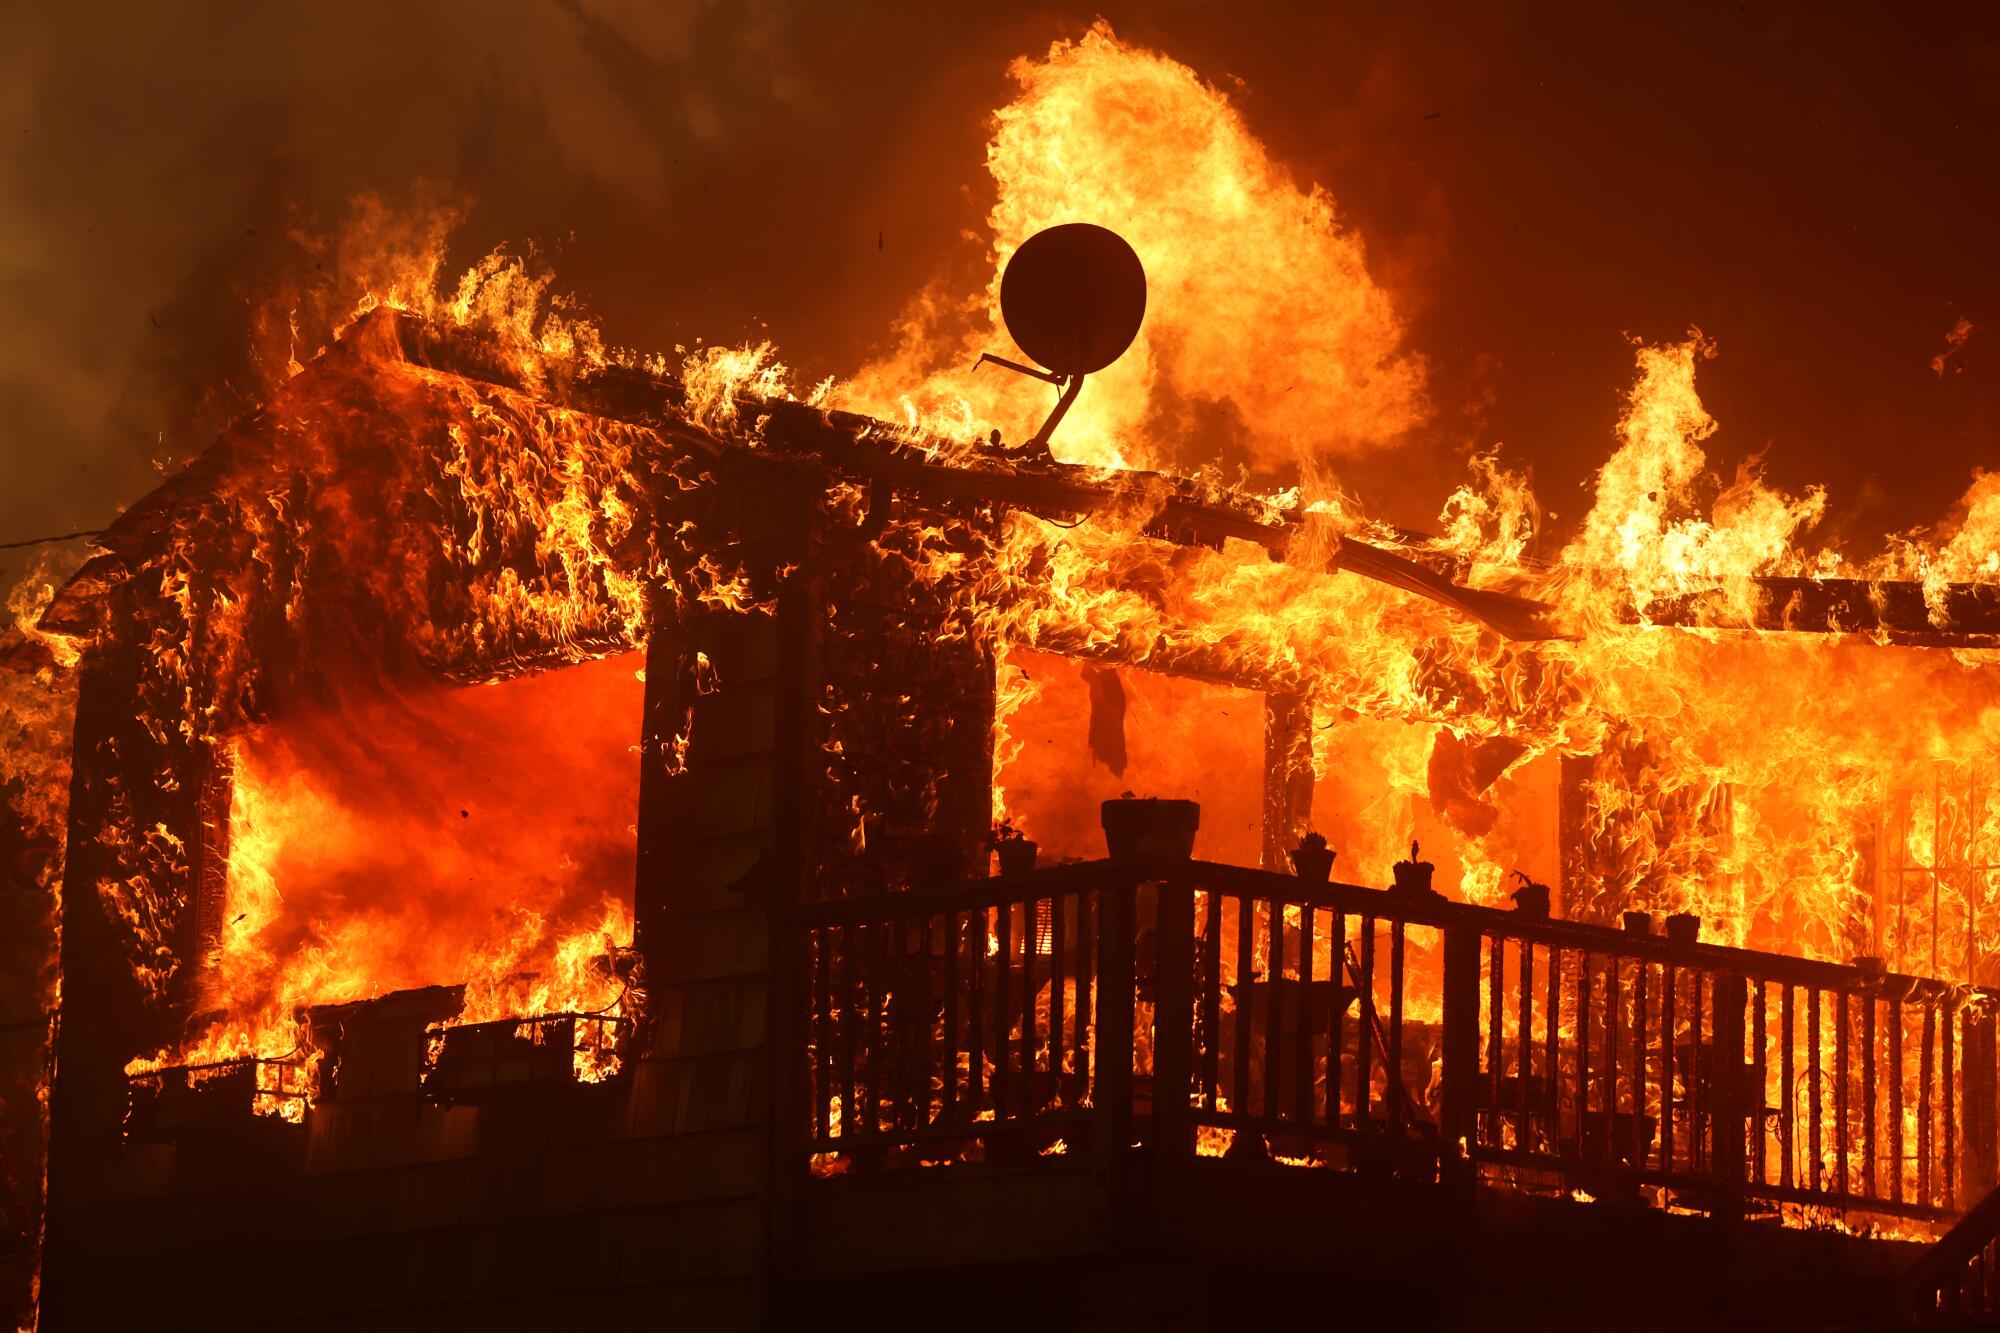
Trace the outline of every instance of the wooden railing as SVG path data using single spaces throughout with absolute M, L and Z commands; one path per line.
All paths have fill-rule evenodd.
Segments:
M 1015 880 L 995 880 L 943 895 L 913 895 L 817 909 L 801 937 L 812 1151 L 868 1154 L 890 1148 L 929 1156 L 982 1155 L 997 1132 L 1008 1131 L 1007 1150 L 1022 1146 L 1016 1130 L 1029 1129 L 1035 1152 L 1053 1148 L 1066 1127 L 1082 1124 L 1097 1101 L 1098 1043 L 1131 1059 L 1129 1020 L 1122 1030 L 1114 1017 L 1121 996 L 1128 1015 L 1133 984 L 1128 879 L 1097 873 L 1048 872 Z M 1106 974 L 1118 979 L 1118 997 L 1099 994 Z
M 1164 1152 L 1267 1151 L 1287 1161 L 1433 1177 L 1458 1163 L 1498 1186 L 1651 1202 L 1720 1213 L 1867 1214 L 1947 1222 L 1994 1185 L 1996 1172 L 1995 995 L 1938 982 L 1598 927 L 1195 861 L 1094 862 L 930 893 L 812 907 L 797 921 L 804 1014 L 807 1145 L 823 1168 L 1033 1154 L 1145 1140 Z
M 1991 1192 L 1973 1207 L 1914 1263 L 1903 1279 L 1906 1314 L 1921 1324 L 1971 1323 L 1990 1327 L 2000 1310 L 2000 1191 Z

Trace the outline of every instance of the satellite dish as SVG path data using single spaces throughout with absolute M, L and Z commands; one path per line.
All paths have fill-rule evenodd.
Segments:
M 1000 297 L 1003 320 L 1018 346 L 1045 369 L 1038 369 L 985 353 L 980 359 L 1063 387 L 1056 408 L 1028 444 L 1046 451 L 1048 438 L 1077 396 L 1084 376 L 1109 366 L 1128 348 L 1143 322 L 1146 303 L 1145 269 L 1130 245 L 1116 233 L 1091 223 L 1070 223 L 1046 229 L 1028 238 L 1011 256 L 1002 275 Z
M 1140 328 L 1146 305 L 1146 279 L 1139 257 L 1122 237 L 1105 228 L 1085 222 L 1052 227 L 1030 237 L 1011 257 L 1002 276 L 1000 297 L 1003 320 L 1018 346 L 1043 367 L 1063 376 L 1093 373 L 1110 365 L 1127 349 Z

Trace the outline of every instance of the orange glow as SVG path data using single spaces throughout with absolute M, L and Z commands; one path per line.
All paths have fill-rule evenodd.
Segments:
M 1255 866 L 1262 859 L 1264 702 L 1256 692 L 1145 672 L 1088 667 L 1074 659 L 1017 649 L 1006 654 L 999 668 L 1004 680 L 1017 681 L 1029 696 L 1009 713 L 1007 758 L 996 766 L 995 783 L 1006 805 L 997 813 L 1038 843 L 1041 865 L 1067 858 L 1092 859 L 1105 855 L 1098 803 L 1125 793 L 1194 799 L 1203 805 L 1195 855 L 1205 859 Z M 1123 772 L 1115 773 L 1091 749 L 1091 674 L 1105 681 L 1123 704 L 1122 726 L 1112 727 L 1124 745 Z
M 219 1015 L 200 1056 L 283 1055 L 299 1044 L 293 1016 L 306 1006 L 350 1001 L 422 985 L 467 983 L 463 1022 L 564 1011 L 595 1012 L 616 1001 L 622 988 L 603 963 L 608 951 L 630 944 L 638 765 L 632 749 L 642 700 L 635 653 L 472 689 L 435 690 L 269 724 L 235 738 L 226 905 L 214 951 L 202 968 L 201 1007 Z
M 1041 61 L 1019 60 L 1009 70 L 1021 94 L 995 115 L 987 165 L 1000 189 L 991 216 L 993 276 L 983 293 L 928 291 L 906 315 L 894 354 L 865 368 L 833 393 L 834 404 L 958 436 L 999 428 L 1011 440 L 1022 440 L 1050 409 L 1054 391 L 1002 371 L 969 369 L 982 350 L 1013 355 L 998 309 L 999 269 L 1029 235 L 1058 223 L 1087 220 L 1116 230 L 1132 244 L 1146 269 L 1150 304 L 1137 342 L 1116 364 L 1091 379 L 1054 442 L 1059 455 L 1071 461 L 1108 465 L 1286 469 L 1386 443 L 1424 415 L 1422 362 L 1402 348 L 1402 323 L 1367 271 L 1362 241 L 1339 223 L 1335 203 L 1322 189 L 1300 187 L 1268 154 L 1223 95 L 1177 61 L 1121 42 L 1102 21 L 1076 42 L 1057 42 Z

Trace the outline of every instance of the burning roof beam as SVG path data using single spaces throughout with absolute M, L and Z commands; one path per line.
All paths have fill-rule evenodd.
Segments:
M 1276 559 L 1309 559 L 1328 572 L 1348 571 L 1453 609 L 1511 640 L 1529 642 L 1582 635 L 1551 603 L 1503 590 L 1467 587 L 1423 561 L 1420 549 L 1405 554 L 1339 534 L 1326 543 L 1303 540 L 1310 519 L 1296 510 L 1279 516 L 1247 497 L 1233 506 L 1227 492 L 1201 495 L 1190 482 L 1153 473 L 1120 473 L 1048 462 L 1025 468 L 1005 453 L 945 442 L 929 450 L 888 424 L 849 413 L 827 413 L 801 403 L 738 394 L 737 417 L 765 448 L 749 450 L 690 419 L 687 387 L 674 380 L 617 365 L 570 376 L 559 366 L 540 366 L 536 379 L 492 340 L 443 329 L 411 315 L 385 309 L 356 321 L 343 343 L 383 326 L 412 365 L 520 391 L 599 417 L 643 427 L 695 455 L 788 454 L 820 460 L 883 486 L 987 502 L 1061 520 L 1130 506 L 1138 499 L 1158 504 L 1145 531 L 1175 544 L 1217 546 L 1232 538 L 1262 546 Z M 1958 583 L 1929 591 L 1921 584 L 1756 576 L 1748 612 L 1722 588 L 1626 610 L 1623 622 L 1704 629 L 1856 634 L 1922 647 L 2000 646 L 2000 587 Z M 43 619 L 46 629 L 88 633 L 92 595 L 120 581 L 135 558 L 158 544 L 180 506 L 225 466 L 232 438 L 254 432 L 260 415 L 253 413 L 224 433 L 217 446 L 117 519 L 96 541 L 105 553 L 86 563 Z

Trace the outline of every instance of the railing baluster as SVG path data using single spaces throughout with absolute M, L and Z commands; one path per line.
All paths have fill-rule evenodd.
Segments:
M 1752 1086 L 1748 1106 L 1752 1147 L 1751 1180 L 1761 1186 L 1768 1182 L 1767 1108 L 1769 1099 L 1768 1078 L 1766 983 L 1760 979 L 1750 981 L 1749 997 L 1752 1008 Z
M 1932 1186 L 1932 1158 L 1933 1140 L 1931 1114 L 1931 1087 L 1933 1076 L 1933 1043 L 1936 1013 L 1934 1002 L 1923 1006 L 1918 1105 L 1918 1163 L 1917 1202 L 1928 1205 L 1934 1202 Z
M 1301 928 L 1299 937 L 1296 1038 L 1297 1115 L 1303 1126 L 1311 1127 L 1315 1121 L 1314 1025 L 1312 1018 L 1315 909 L 1309 902 L 1301 905 Z
M 1329 947 L 1332 990 L 1329 1003 L 1328 1058 L 1326 1084 L 1327 1088 L 1327 1115 L 1329 1128 L 1341 1127 L 1343 1113 L 1343 1091 L 1342 1063 L 1344 1056 L 1344 1022 L 1346 1003 L 1343 997 L 1349 978 L 1346 960 L 1346 918 L 1344 912 L 1334 911 L 1330 924 Z
M 966 1113 L 968 1119 L 976 1120 L 979 1113 L 989 1105 L 985 1061 L 985 969 L 988 909 L 981 908 L 968 913 L 961 943 L 969 955 L 966 961 L 968 981 L 966 1026 L 968 1062 Z
M 835 1094 L 835 1058 L 831 1006 L 832 927 L 811 932 L 814 960 L 814 1027 L 818 1074 L 813 1099 L 815 1139 L 824 1142 L 831 1134 L 831 1101 Z
M 1871 991 L 1861 996 L 1863 1019 L 1862 1062 L 1863 1150 L 1863 1193 L 1870 1198 L 1880 1198 L 1877 1186 L 1877 1096 L 1876 1061 L 1877 1027 L 1876 997 Z
M 1201 980 L 1203 1052 L 1202 1076 L 1204 1109 L 1215 1111 L 1219 1093 L 1221 1036 L 1220 1026 L 1222 913 L 1222 899 L 1214 889 L 1204 890 L 1205 913 L 1204 928 L 1204 974 Z
M 952 911 L 944 913 L 944 931 L 942 943 L 943 1034 L 941 1107 L 940 1122 L 951 1123 L 956 1119 L 959 1081 L 958 998 L 959 959 L 963 929 L 958 912 Z
M 1661 1165 L 1663 1170 L 1675 1170 L 1675 1115 L 1676 1017 L 1678 994 L 1678 969 L 1669 962 L 1663 968 L 1660 1046 L 1662 1070 L 1661 1115 Z
M 1808 1013 L 1809 1105 L 1810 1119 L 1808 1128 L 1811 1174 L 1805 1185 L 1816 1192 L 1824 1189 L 1824 1159 L 1823 1154 L 1821 988 L 1814 986 L 1808 989 Z
M 1274 897 L 1267 902 L 1267 995 L 1265 1035 L 1263 1041 L 1265 1066 L 1260 1098 L 1262 1116 L 1275 1126 L 1282 1114 L 1282 1078 L 1285 948 L 1284 904 Z
M 1955 1062 L 1955 1001 L 1949 997 L 1943 1001 L 1940 1016 L 1942 1124 L 1944 1139 L 1942 1196 L 1946 1209 L 1955 1207 L 1957 1190 L 1956 1167 L 1957 1126 L 1954 1066 Z
M 1524 938 L 1520 948 L 1520 980 L 1518 1001 L 1517 1074 L 1518 1115 L 1515 1147 L 1523 1151 L 1531 1150 L 1533 1141 L 1531 1130 L 1533 1110 L 1530 1093 L 1533 1071 L 1533 1024 L 1534 944 Z M 1503 1146 L 1496 1135 L 1496 1146 Z
M 1835 1113 L 1836 1191 L 1844 1195 L 1848 1193 L 1848 1156 L 1851 1131 L 1849 1120 L 1851 1101 L 1849 1082 L 1850 1073 L 1849 1042 L 1849 1016 L 1848 991 L 1841 990 L 1834 993 L 1836 1004 L 1835 1080 Z
M 1250 1116 L 1252 1019 L 1252 975 L 1254 964 L 1254 915 L 1252 899 L 1246 894 L 1237 895 L 1237 936 L 1235 1000 L 1236 1014 L 1233 1056 L 1234 1087 L 1231 1109 L 1238 1117 Z
M 1718 1066 L 1713 1039 L 1704 1043 L 1704 993 L 1710 979 L 1708 973 L 1692 968 L 1689 973 L 1690 1025 L 1690 1054 L 1685 1074 L 1689 1091 L 1689 1127 L 1688 1144 L 1691 1168 L 1697 1172 L 1707 1170 L 1712 1163 L 1712 1142 L 1715 1130 L 1710 1095 Z M 1704 1048 L 1708 1053 L 1706 1070 L 1703 1058 Z
M 876 923 L 874 931 L 874 1009 L 868 1024 L 868 1130 L 880 1131 L 885 1110 L 888 1115 L 888 1129 L 896 1129 L 896 1036 L 888 1008 L 893 960 L 903 950 L 896 936 L 896 918 Z
M 1904 1194 L 1904 1145 L 1905 1141 L 1904 1118 L 1905 1097 L 1903 1051 L 1904 1031 L 1902 1001 L 1900 995 L 1893 995 L 1888 999 L 1889 1057 L 1891 1088 L 1890 1121 L 1890 1155 L 1892 1163 L 1889 1196 L 1892 1201 L 1902 1202 Z
M 1067 1043 L 1065 1038 L 1066 1018 L 1069 1008 L 1066 991 L 1067 900 L 1062 894 L 1052 894 L 1049 900 L 1050 914 L 1050 982 L 1046 1041 L 1050 1099 L 1052 1104 L 1067 1104 L 1064 1081 Z
M 1405 961 L 1405 924 L 1400 918 L 1391 921 L 1390 1000 L 1390 1026 L 1386 1059 L 1388 1083 L 1391 1093 L 1391 1124 L 1399 1131 L 1406 1122 L 1405 1105 L 1409 1093 L 1404 1081 L 1402 1053 Z
M 841 941 L 840 956 L 844 980 L 840 1020 L 841 1056 L 841 1132 L 843 1136 L 859 1132 L 862 1121 L 856 1098 L 857 1084 L 857 1029 L 860 1007 L 856 975 L 861 931 L 859 927 L 850 926 L 840 929 Z
M 992 1044 L 993 1071 L 992 1086 L 994 1119 L 1002 1121 L 1009 1119 L 1014 1110 L 1012 1058 L 1013 1049 L 1010 1037 L 1012 1011 L 1009 1001 L 1009 986 L 1012 957 L 1012 932 L 1013 904 L 1003 903 L 997 909 L 994 924 L 995 939 L 993 1005 L 995 1025 Z
M 1781 1074 L 1782 1079 L 1780 1133 L 1782 1157 L 1781 1184 L 1789 1188 L 1795 1184 L 1796 1170 L 1796 1119 L 1795 1034 L 1796 1022 L 1794 986 L 1785 982 L 1782 987 L 1781 1008 L 1782 1037 Z
M 1503 1022 L 1505 987 L 1504 939 L 1496 934 L 1490 939 L 1486 985 L 1483 989 L 1484 1008 L 1487 1016 L 1484 1111 L 1477 1119 L 1484 1125 L 1484 1140 L 1498 1146 L 1502 1143 L 1501 1112 L 1502 1105 L 1501 1086 L 1504 1062 L 1504 1035 Z
M 1371 915 L 1361 917 L 1360 952 L 1357 983 L 1361 992 L 1358 1003 L 1360 1029 L 1357 1036 L 1356 1119 L 1358 1124 L 1365 1128 L 1372 1125 L 1372 1065 L 1375 1004 L 1373 991 L 1375 918 Z
M 1586 950 L 1579 955 L 1577 973 L 1575 1038 L 1576 1060 L 1575 1094 L 1577 1149 L 1580 1156 L 1589 1157 L 1591 1116 L 1589 1098 L 1590 1046 L 1590 1019 L 1593 995 L 1590 953 Z
M 931 1071 L 933 1046 L 931 953 L 932 917 L 927 914 L 918 919 L 918 949 L 915 960 L 918 1002 L 912 1018 L 916 1026 L 917 1061 L 912 1085 L 915 1098 L 914 1128 L 926 1128 L 932 1121 Z
M 1038 952 L 1037 899 L 1029 898 L 1022 902 L 1021 945 L 1021 1009 L 1019 1113 L 1024 1117 L 1031 1116 L 1040 1108 L 1041 1100 L 1037 1075 L 1037 1036 L 1036 1003 L 1038 992 L 1035 974 Z
M 1632 1056 L 1630 1086 L 1633 1144 L 1633 1166 L 1643 1170 L 1653 1150 L 1653 1137 L 1645 1124 L 1649 1109 L 1647 1074 L 1649 963 L 1643 957 L 1635 960 L 1634 996 L 1634 1017 L 1631 1042 Z
M 1097 941 L 1093 921 L 1101 931 L 1101 914 L 1093 912 L 1093 890 L 1085 889 L 1076 895 L 1078 925 L 1075 948 L 1076 997 L 1074 1006 L 1075 1016 L 1076 1082 L 1080 1091 L 1079 1100 L 1087 1100 L 1094 1081 L 1091 1061 L 1092 1033 L 1095 1011 L 1093 993 L 1097 985 L 1096 976 Z
M 1560 1101 L 1560 995 L 1562 950 L 1552 943 L 1548 951 L 1549 968 L 1546 983 L 1544 1062 L 1544 1079 L 1546 1091 L 1547 1141 L 1552 1148 L 1562 1141 Z
M 1605 1058 L 1600 1092 L 1605 1120 L 1605 1140 L 1607 1155 L 1614 1162 L 1619 1160 L 1618 1053 L 1621 1025 L 1620 1020 L 1621 992 L 1620 959 L 1616 954 L 1607 954 L 1605 965 Z

